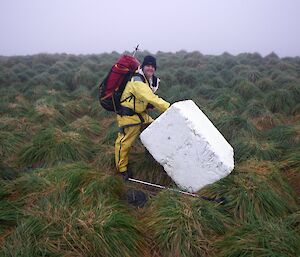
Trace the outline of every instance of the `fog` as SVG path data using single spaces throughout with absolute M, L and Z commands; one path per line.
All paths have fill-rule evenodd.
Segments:
M 141 1 L 129 0 L 125 1 L 117 0 L 103 1 L 99 0 L 0 0 L 0 55 L 23 55 L 41 53 L 55 53 L 94 54 L 116 51 L 121 53 L 127 50 L 131 51 L 139 43 L 141 50 L 147 50 L 153 53 L 158 51 L 173 52 L 182 50 L 191 51 L 199 51 L 203 54 L 211 54 L 216 55 L 228 52 L 234 55 L 245 52 L 257 52 L 264 56 L 273 51 L 281 57 L 300 55 L 300 14 L 300 1 L 294 0 L 189 0 L 165 0 Z

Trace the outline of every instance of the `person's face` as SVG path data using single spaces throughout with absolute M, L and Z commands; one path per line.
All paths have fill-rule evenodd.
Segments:
M 155 71 L 155 68 L 151 65 L 145 65 L 143 69 L 143 71 L 146 77 L 148 78 L 152 77 Z

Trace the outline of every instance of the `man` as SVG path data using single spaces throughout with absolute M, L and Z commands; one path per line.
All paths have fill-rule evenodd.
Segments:
M 148 55 L 144 59 L 141 67 L 138 71 L 127 84 L 121 98 L 121 108 L 117 118 L 119 128 L 119 132 L 115 144 L 115 157 L 116 167 L 126 181 L 132 175 L 128 167 L 128 157 L 131 147 L 136 139 L 139 135 L 143 124 L 151 123 L 153 120 L 146 112 L 147 107 L 151 105 L 157 108 L 163 113 L 171 104 L 154 94 L 158 87 L 159 79 L 154 74 L 156 70 L 156 59 L 152 56 Z

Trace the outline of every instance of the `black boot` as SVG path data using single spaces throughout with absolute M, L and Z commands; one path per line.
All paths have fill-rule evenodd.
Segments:
M 122 178 L 123 176 L 124 181 L 128 181 L 128 179 L 132 177 L 132 175 L 131 171 L 127 169 L 126 171 L 122 172 L 121 171 Z

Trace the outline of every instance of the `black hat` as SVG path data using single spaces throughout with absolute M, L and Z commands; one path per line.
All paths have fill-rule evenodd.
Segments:
M 156 70 L 156 58 L 150 55 L 146 55 L 148 56 L 145 56 L 141 67 L 144 68 L 145 65 L 152 65 Z

